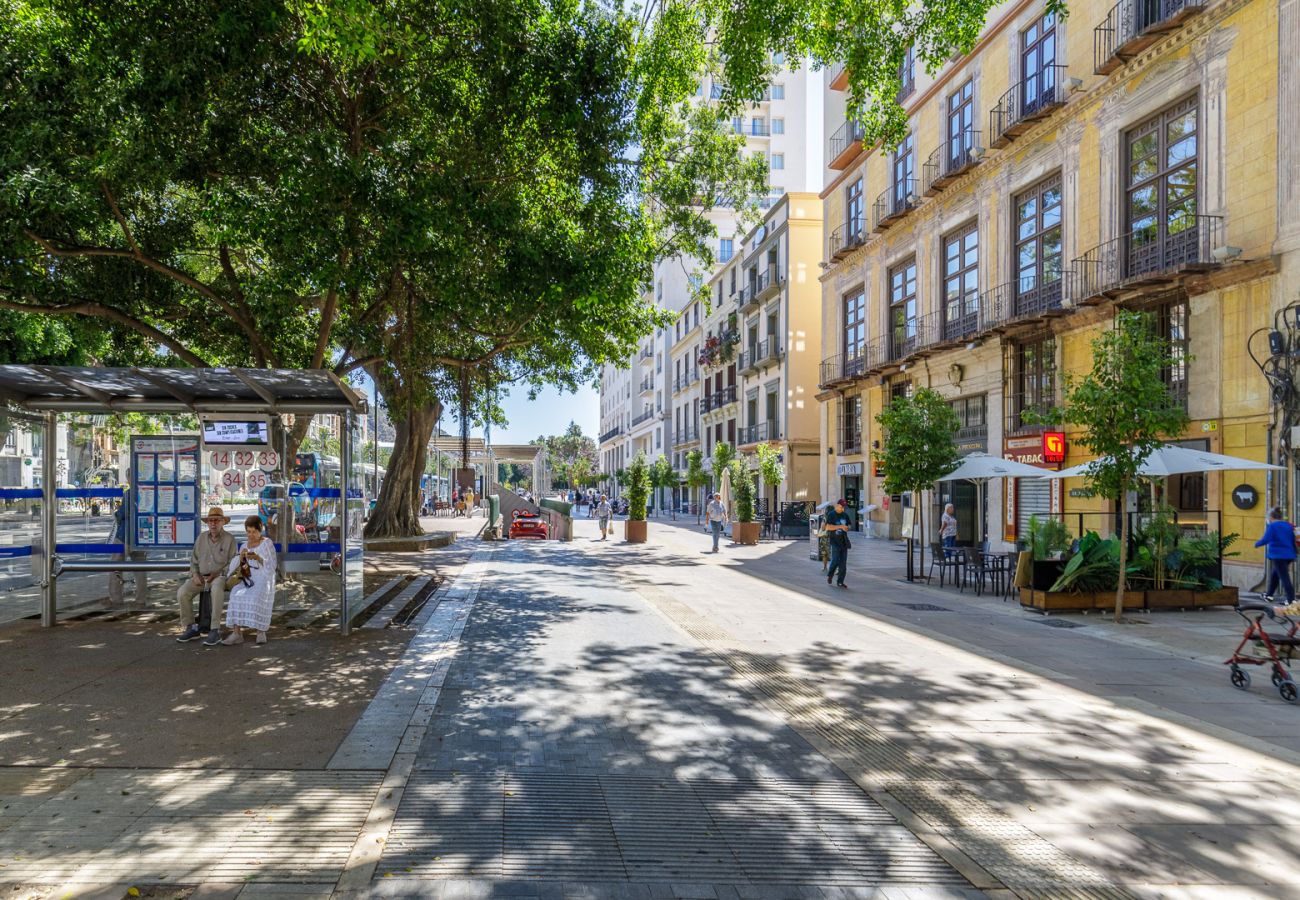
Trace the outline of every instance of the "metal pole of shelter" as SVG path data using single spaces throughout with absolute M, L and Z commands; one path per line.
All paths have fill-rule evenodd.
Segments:
M 343 416 L 340 445 L 340 489 L 339 528 L 340 564 L 339 572 L 340 604 L 340 631 L 342 636 L 348 636 L 350 632 L 350 612 L 347 585 L 348 581 L 349 517 L 349 493 L 351 482 L 353 413 L 349 410 Z
M 44 628 L 56 625 L 57 601 L 57 591 L 54 567 L 56 548 L 57 514 L 57 435 L 56 426 L 57 418 L 55 412 L 45 412 L 43 430 L 42 477 L 42 522 L 41 535 L 43 555 L 41 576 L 42 594 L 41 624 Z

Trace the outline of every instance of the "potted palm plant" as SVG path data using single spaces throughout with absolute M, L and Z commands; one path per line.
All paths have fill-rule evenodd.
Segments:
M 644 453 L 640 452 L 626 469 L 626 491 L 629 507 L 629 517 L 625 524 L 625 541 L 629 543 L 644 543 L 647 539 L 647 505 L 650 489 L 650 472 Z
M 755 487 L 754 480 L 747 457 L 740 457 L 731 462 L 731 473 L 732 489 L 735 500 L 735 521 L 732 527 L 732 536 L 735 543 L 743 545 L 754 545 L 758 543 L 760 526 L 754 519 L 755 509 Z

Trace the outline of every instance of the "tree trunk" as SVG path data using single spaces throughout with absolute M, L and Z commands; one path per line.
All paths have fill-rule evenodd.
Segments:
M 923 574 L 925 570 L 924 562 L 926 545 L 925 541 L 924 510 L 924 499 L 917 506 L 917 526 L 920 531 L 920 569 Z M 914 493 L 918 495 L 922 492 L 918 491 Z
M 1126 582 L 1126 574 L 1128 551 L 1128 541 L 1129 523 L 1126 508 L 1127 485 L 1123 484 L 1119 493 L 1118 504 L 1121 520 L 1121 543 L 1119 557 L 1119 570 L 1117 582 L 1116 597 L 1113 621 L 1119 624 L 1123 619 L 1123 606 Z
M 429 441 L 441 411 L 440 404 L 435 402 L 408 408 L 406 417 L 394 422 L 396 432 L 393 452 L 388 462 L 386 474 L 376 505 L 366 525 L 365 536 L 369 538 L 418 536 L 424 533 L 419 521 L 421 476 L 425 472 Z

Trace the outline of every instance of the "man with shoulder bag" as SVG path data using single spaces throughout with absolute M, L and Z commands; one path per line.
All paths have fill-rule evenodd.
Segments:
M 226 570 L 238 553 L 235 537 L 223 528 L 231 521 L 221 508 L 213 506 L 204 520 L 209 529 L 199 536 L 191 553 L 189 575 L 178 589 L 177 598 L 180 608 L 180 620 L 185 629 L 177 638 L 177 642 L 188 642 L 207 635 L 203 642 L 204 646 L 213 647 L 221 642 L 220 625 L 223 615 L 226 592 Z M 194 596 L 200 596 L 200 614 L 197 622 L 194 617 L 193 602 Z M 210 597 L 210 602 L 205 602 L 205 597 Z
M 826 573 L 828 586 L 837 575 L 837 587 L 846 588 L 845 579 L 847 564 L 847 553 L 851 546 L 849 535 L 852 521 L 845 511 L 846 505 L 844 499 L 838 499 L 831 510 L 825 514 L 824 528 L 828 536 L 830 563 Z

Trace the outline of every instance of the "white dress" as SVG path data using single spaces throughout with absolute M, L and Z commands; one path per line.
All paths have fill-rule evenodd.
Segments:
M 268 629 L 273 611 L 276 570 L 276 555 L 273 541 L 265 537 L 253 550 L 262 560 L 261 564 L 250 559 L 252 587 L 240 583 L 228 592 L 226 623 L 229 627 L 241 626 L 264 632 Z M 228 575 L 234 573 L 240 561 L 237 554 L 226 571 Z M 246 543 L 240 546 L 241 551 L 247 547 Z

